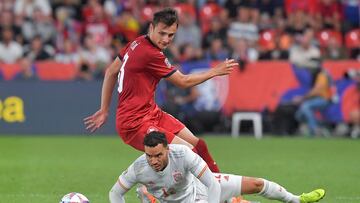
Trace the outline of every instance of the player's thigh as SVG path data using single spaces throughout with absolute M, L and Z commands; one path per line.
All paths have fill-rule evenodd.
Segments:
M 143 151 L 144 151 L 144 147 L 143 143 L 145 136 L 151 132 L 156 131 L 164 133 L 165 136 L 168 142 L 168 143 L 172 143 L 173 140 L 175 136 L 176 135 L 171 132 L 167 131 L 167 130 L 160 127 L 152 122 L 143 122 L 140 127 L 135 130 L 127 131 L 121 133 L 119 134 L 125 135 L 129 135 L 125 137 L 130 137 L 129 141 L 125 142 L 128 144 L 138 150 Z
M 229 199 L 233 197 L 236 197 L 241 195 L 242 185 L 242 176 L 235 175 L 229 174 L 218 173 L 214 173 L 214 176 L 220 184 L 221 188 L 221 200 L 224 201 Z
M 194 146 L 181 138 L 177 136 L 175 136 L 172 141 L 171 144 L 181 144 L 187 146 L 191 149 L 195 148 L 194 147 Z
M 186 127 L 184 127 L 181 131 L 176 134 L 177 136 L 191 144 L 191 145 L 196 146 L 199 140 L 199 138 L 198 138 Z

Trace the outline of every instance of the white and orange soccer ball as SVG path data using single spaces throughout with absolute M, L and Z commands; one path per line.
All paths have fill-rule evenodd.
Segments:
M 61 199 L 60 203 L 90 203 L 90 202 L 83 194 L 75 192 L 70 192 L 72 193 L 67 194 Z

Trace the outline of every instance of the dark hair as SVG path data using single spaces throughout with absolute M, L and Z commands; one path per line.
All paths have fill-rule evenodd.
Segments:
M 148 133 L 145 137 L 143 142 L 144 146 L 150 147 L 154 147 L 158 145 L 159 144 L 163 144 L 164 147 L 167 147 L 168 143 L 164 133 L 156 131 L 151 131 L 153 132 Z
M 158 24 L 159 22 L 163 23 L 168 26 L 170 26 L 174 24 L 175 22 L 178 26 L 178 16 L 176 10 L 175 10 L 171 8 L 166 8 L 162 10 L 155 13 L 153 19 L 152 23 L 154 26 Z

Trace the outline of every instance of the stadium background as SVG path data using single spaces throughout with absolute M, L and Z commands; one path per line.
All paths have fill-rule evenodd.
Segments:
M 330 1 L 316 0 L 296 1 L 292 0 L 206 1 L 111 0 L 103 1 L 90 0 L 86 1 L 74 0 L 59 1 L 35 0 L 2 0 L 0 4 L 1 15 L 0 70 L 0 202 L 56 202 L 65 194 L 72 191 L 82 192 L 93 202 L 107 202 L 107 193 L 119 174 L 140 153 L 125 145 L 115 135 L 113 114 L 96 136 L 88 136 L 82 123 L 82 119 L 96 110 L 100 102 L 101 79 L 107 65 L 117 54 L 118 50 L 135 37 L 145 32 L 154 11 L 165 6 L 175 7 L 179 11 L 181 32 L 171 48 L 167 52 L 169 59 L 186 73 L 203 70 L 228 57 L 236 58 L 242 65 L 229 76 L 214 79 L 197 89 L 199 97 L 194 97 L 191 91 L 179 90 L 164 82 L 159 85 L 156 98 L 159 105 L 171 112 L 209 142 L 211 151 L 224 172 L 265 177 L 281 183 L 292 191 L 299 193 L 321 186 L 329 190 L 325 202 L 360 202 L 360 198 L 357 192 L 360 168 L 358 140 L 345 139 L 349 133 L 335 134 L 335 127 L 339 124 L 348 124 L 348 114 L 354 106 L 353 98 L 359 98 L 359 93 L 356 89 L 356 82 L 344 76 L 352 70 L 360 70 L 359 53 L 360 42 L 359 19 L 359 0 Z M 315 33 L 312 42 L 321 52 L 325 67 L 336 81 L 341 101 L 322 113 L 323 118 L 329 125 L 333 133 L 332 138 L 306 138 L 299 135 L 280 136 L 272 125 L 271 117 L 279 105 L 287 102 L 297 94 L 303 94 L 308 87 L 308 76 L 302 72 L 302 68 L 292 64 L 289 58 L 291 48 L 309 27 Z M 230 139 L 231 114 L 236 111 L 254 111 L 263 113 L 265 138 L 259 142 L 243 133 L 240 139 Z M 205 120 L 204 126 L 201 119 L 194 116 L 205 106 L 216 113 L 215 120 Z M 247 24 L 240 27 L 250 34 L 245 37 L 232 29 L 237 22 Z M 244 123 L 245 133 L 252 133 L 251 124 Z M 128 202 L 137 202 L 133 190 L 129 195 Z M 232 43 L 231 38 L 239 38 L 240 43 Z M 115 95 L 111 112 L 114 112 L 116 99 Z M 242 16 L 237 18 L 237 8 Z M 258 198 L 254 198 L 262 202 L 268 202 Z

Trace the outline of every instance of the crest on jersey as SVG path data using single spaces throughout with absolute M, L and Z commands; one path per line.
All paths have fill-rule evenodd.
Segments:
M 183 180 L 183 176 L 181 172 L 179 171 L 174 171 L 172 174 L 173 177 L 175 182 L 179 182 L 182 178 Z
M 155 186 L 155 182 L 151 181 L 146 184 L 148 187 L 154 187 Z
M 147 130 L 147 134 L 154 131 L 159 131 L 156 127 L 152 126 L 150 126 Z
M 167 68 L 171 68 L 171 64 L 168 59 L 169 58 L 165 58 L 165 60 L 164 61 L 167 67 Z

